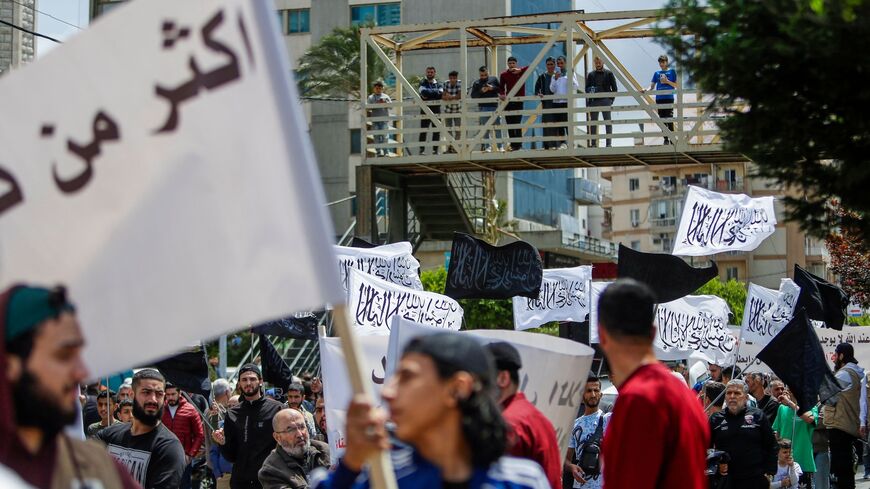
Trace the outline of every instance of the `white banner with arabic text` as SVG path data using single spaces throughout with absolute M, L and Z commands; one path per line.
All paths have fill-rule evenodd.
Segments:
M 512 298 L 514 324 L 515 330 L 524 330 L 537 327 L 552 321 L 568 321 L 583 322 L 589 312 L 590 290 L 592 267 L 588 265 L 570 268 L 545 269 L 539 296 L 534 299 L 516 296 Z

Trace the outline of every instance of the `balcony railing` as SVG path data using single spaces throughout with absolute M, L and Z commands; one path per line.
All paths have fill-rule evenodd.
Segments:
M 575 239 L 563 239 L 563 245 L 567 248 L 571 248 L 608 258 L 617 258 L 617 245 L 609 241 L 596 238 L 582 236 Z
M 582 178 L 573 178 L 572 181 L 573 196 L 574 200 L 581 204 L 588 205 L 601 205 L 602 201 L 602 196 L 601 185 L 597 182 Z
M 723 114 L 709 110 L 710 101 L 698 91 L 688 90 L 639 92 L 631 90 L 622 92 L 516 97 L 503 101 L 496 99 L 468 99 L 458 102 L 458 112 L 446 113 L 447 105 L 456 105 L 456 101 L 430 101 L 424 103 L 415 97 L 390 103 L 363 104 L 364 159 L 374 159 L 380 155 L 403 158 L 418 156 L 423 152 L 432 160 L 433 145 L 442 154 L 437 159 L 461 159 L 488 152 L 508 151 L 511 143 L 522 144 L 524 151 L 548 148 L 555 156 L 560 152 L 573 154 L 578 147 L 585 151 L 608 151 L 605 146 L 661 147 L 665 137 L 678 149 L 696 149 L 719 144 L 719 130 L 715 121 Z M 589 100 L 612 96 L 616 99 L 612 105 L 586 107 Z M 670 104 L 656 104 L 651 97 L 657 94 L 675 94 L 675 102 Z M 544 102 L 569 99 L 568 108 L 544 108 Z M 505 110 L 507 102 L 524 102 L 523 110 Z M 674 117 L 661 118 L 656 109 L 673 109 Z M 387 109 L 390 115 L 370 116 L 368 110 Z M 520 121 L 508 124 L 504 116 L 521 116 Z M 603 120 L 602 112 L 610 113 L 612 120 Z M 481 105 L 481 103 L 498 105 L 493 109 Z M 437 142 L 432 141 L 436 135 L 441 139 Z M 613 134 L 605 132 L 609 125 Z M 600 115 L 593 120 L 592 112 Z

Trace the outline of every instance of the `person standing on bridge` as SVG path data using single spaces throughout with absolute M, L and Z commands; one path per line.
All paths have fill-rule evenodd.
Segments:
M 512 56 L 507 59 L 508 69 L 501 73 L 499 78 L 500 88 L 500 93 L 499 98 L 502 100 L 507 100 L 507 96 L 522 77 L 525 72 L 529 67 L 518 67 L 516 58 Z M 522 125 L 522 115 L 505 115 L 505 120 L 508 126 L 508 132 L 510 140 L 508 150 L 511 151 L 522 149 L 522 144 L 519 140 L 522 136 L 522 129 L 519 127 L 510 127 Z M 523 101 L 509 101 L 506 106 L 505 111 L 521 111 L 523 108 Z M 516 92 L 515 97 L 525 97 L 525 85 L 523 84 Z
M 613 106 L 614 97 L 597 97 L 596 94 L 617 92 L 618 89 L 614 75 L 611 71 L 604 68 L 603 62 L 599 56 L 594 56 L 594 65 L 595 69 L 586 76 L 585 91 L 596 98 L 587 98 L 587 107 L 608 107 L 607 109 L 600 111 L 592 111 L 588 112 L 589 120 L 594 123 L 589 126 L 589 134 L 595 136 L 598 134 L 597 127 L 598 114 L 601 113 L 604 121 L 611 121 L 611 111 L 609 107 Z M 608 136 L 606 140 L 606 146 L 611 148 L 612 125 L 608 123 L 605 127 Z M 589 141 L 589 147 L 598 147 L 598 138 L 594 138 Z
M 566 71 L 566 57 L 560 56 L 556 59 L 557 68 L 551 82 L 551 91 L 554 95 L 562 97 L 554 99 L 552 107 L 555 109 L 563 109 L 555 114 L 554 121 L 566 123 L 566 125 L 557 128 L 557 134 L 567 138 L 568 131 L 573 129 L 573 125 L 569 130 L 568 118 L 568 100 L 566 96 L 569 92 L 569 75 L 573 85 L 573 90 L 579 90 L 580 86 L 578 81 L 576 75 L 569 70 Z M 563 139 L 558 149 L 568 149 L 567 139 Z
M 667 55 L 661 55 L 658 59 L 660 70 L 656 71 L 653 76 L 649 88 L 642 91 L 645 92 L 649 90 L 663 91 L 670 90 L 671 92 L 667 92 L 656 94 L 655 98 L 656 104 L 667 107 L 657 109 L 658 116 L 663 119 L 673 119 L 673 112 L 674 96 L 672 91 L 678 88 L 676 71 L 672 68 L 668 68 L 669 61 Z M 669 131 L 673 132 L 674 126 L 673 122 L 665 122 L 664 124 Z M 663 140 L 665 145 L 672 143 L 666 133 Z

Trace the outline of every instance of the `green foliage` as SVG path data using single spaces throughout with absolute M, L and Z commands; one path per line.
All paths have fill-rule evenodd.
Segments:
M 870 315 L 865 314 L 859 317 L 850 317 L 846 319 L 847 324 L 851 325 L 862 326 L 870 326 Z
M 464 329 L 513 329 L 512 304 L 510 300 L 474 299 L 463 299 L 458 301 L 464 311 Z M 443 294 L 446 285 L 447 271 L 443 266 L 438 268 L 424 271 L 420 274 L 422 283 L 426 291 Z
M 330 34 L 322 37 L 318 43 L 310 47 L 300 59 L 298 68 L 295 73 L 300 95 L 310 97 L 335 97 L 342 98 L 351 97 L 361 101 L 366 94 L 360 92 L 361 71 L 360 40 L 360 28 L 369 26 L 336 27 Z M 383 60 L 377 56 L 372 48 L 368 47 L 366 60 L 368 80 L 372 83 L 378 79 L 383 79 L 389 71 Z
M 838 197 L 845 209 L 859 213 L 857 219 L 847 216 L 845 224 L 853 226 L 866 242 L 870 243 L 870 219 L 862 219 L 870 210 L 867 188 L 870 180 L 870 119 L 865 112 L 870 105 L 870 91 L 866 87 L 870 64 L 870 0 L 669 0 L 659 39 L 701 90 L 715 97 L 714 107 L 728 115 L 719 122 L 726 148 L 746 155 L 758 165 L 758 176 L 772 179 L 791 191 L 785 199 L 789 218 L 798 221 L 802 228 L 823 239 L 829 227 L 827 202 Z
M 747 290 L 743 283 L 737 281 L 732 279 L 727 282 L 723 282 L 718 278 L 714 278 L 697 290 L 694 295 L 715 295 L 725 300 L 729 307 L 733 315 L 731 324 L 738 325 L 742 324 L 743 313 L 747 294 Z

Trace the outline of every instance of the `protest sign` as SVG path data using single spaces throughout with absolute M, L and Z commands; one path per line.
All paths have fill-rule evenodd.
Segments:
M 467 298 L 488 299 L 507 299 L 517 296 L 536 298 L 540 291 L 543 267 L 539 252 L 530 244 L 520 241 L 497 247 L 463 233 L 454 233 L 444 295 L 457 299 Z
M 686 359 L 694 351 L 710 351 L 712 355 L 727 354 L 736 348 L 736 340 L 728 329 L 729 308 L 723 299 L 710 295 L 701 295 L 697 296 L 689 296 L 657 306 L 655 316 L 656 334 L 654 342 L 657 357 L 664 360 Z
M 325 407 L 326 411 L 331 460 L 334 465 L 344 451 L 346 441 L 345 430 L 347 408 L 353 396 L 353 389 L 347 374 L 347 367 L 341 339 L 336 337 L 321 337 L 319 341 Z M 365 372 L 375 396 L 375 405 L 380 404 L 380 394 L 385 378 L 385 368 L 389 337 L 385 336 L 367 336 L 358 338 L 361 349 L 360 354 Z
M 104 375 L 167 355 L 199 340 L 238 328 L 344 301 L 332 246 L 334 237 L 303 114 L 271 6 L 263 2 L 220 0 L 205 2 L 155 1 L 126 3 L 40 61 L 0 78 L 0 262 L 0 283 L 4 287 L 17 282 L 68 285 L 87 341 L 83 356 L 92 376 Z
M 862 366 L 870 365 L 870 328 L 864 327 L 847 327 L 840 330 L 825 328 L 815 327 L 815 332 L 818 337 L 826 359 L 830 360 L 838 344 L 845 342 L 851 343 L 854 347 L 855 357 Z M 756 359 L 757 355 L 766 344 L 754 343 L 743 340 L 740 345 L 740 349 L 737 359 L 737 364 L 742 370 L 770 372 L 769 367 Z
M 537 327 L 551 321 L 573 321 L 580 322 L 584 321 L 589 311 L 589 301 L 592 266 L 581 266 L 572 268 L 548 269 L 543 271 L 543 277 L 540 293 L 537 298 L 517 297 L 512 298 L 514 325 L 515 329 L 524 330 Z
M 791 279 L 782 279 L 779 291 L 769 289 L 750 283 L 744 310 L 742 326 L 742 337 L 748 341 L 766 344 L 772 338 L 791 320 L 800 290 Z
M 586 379 L 590 370 L 594 351 L 588 346 L 569 340 L 541 334 L 507 330 L 471 330 L 455 333 L 475 335 L 484 343 L 504 341 L 516 347 L 520 354 L 523 365 L 519 373 L 519 389 L 554 425 L 560 447 L 560 453 L 564 453 L 567 448 L 568 439 L 581 402 Z M 411 339 L 418 336 L 440 332 L 434 328 L 399 319 L 395 322 L 390 335 L 390 347 L 387 360 L 387 371 L 393 373 L 398 356 Z
M 424 290 L 419 275 L 420 264 L 413 255 L 413 250 L 410 242 L 399 242 L 370 248 L 335 246 L 335 251 L 338 258 L 340 278 L 343 285 L 347 291 L 349 277 L 348 270 L 352 268 L 377 277 L 388 282 L 417 290 Z
M 398 316 L 421 323 L 442 328 L 458 330 L 462 326 L 463 310 L 456 301 L 446 296 L 430 292 L 418 291 L 393 284 L 352 268 L 349 271 L 349 295 L 348 308 L 354 322 L 354 330 L 360 335 L 388 335 L 392 317 Z
M 774 199 L 770 196 L 754 198 L 741 194 L 723 194 L 690 185 L 674 244 L 673 255 L 686 256 L 703 256 L 729 251 L 751 251 L 757 248 L 762 241 L 774 233 L 777 221 L 774 209 Z

